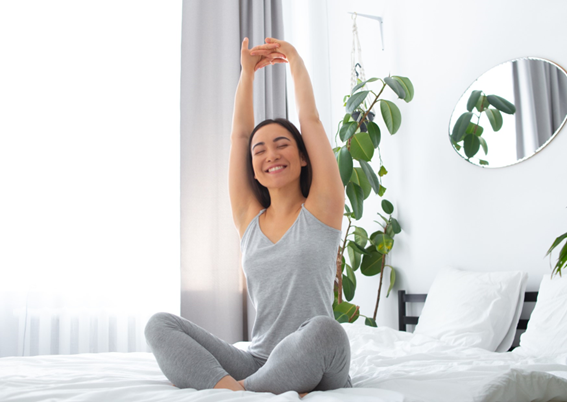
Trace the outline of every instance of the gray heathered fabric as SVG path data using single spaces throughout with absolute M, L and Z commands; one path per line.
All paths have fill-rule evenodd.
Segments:
M 156 313 L 147 324 L 145 334 L 160 367 L 168 379 L 178 388 L 210 389 L 224 376 L 230 375 L 237 380 L 245 379 L 244 384 L 246 390 L 279 394 L 291 390 L 302 392 L 353 387 L 349 373 L 350 361 L 350 344 L 346 332 L 334 318 L 332 310 L 334 280 L 336 269 L 335 260 L 342 232 L 318 221 L 302 204 L 302 209 L 293 225 L 277 243 L 273 244 L 259 229 L 258 218 L 263 210 L 250 223 L 242 238 L 243 264 L 250 294 L 257 310 L 252 343 L 248 351 L 241 350 L 187 320 L 168 313 Z
M 242 264 L 247 281 L 248 291 L 256 310 L 256 317 L 252 332 L 252 342 L 249 348 L 251 354 L 266 360 L 273 349 L 283 338 L 297 330 L 300 325 L 311 317 L 323 315 L 333 318 L 333 286 L 336 273 L 336 258 L 341 236 L 341 231 L 324 224 L 308 211 L 302 203 L 302 208 L 295 222 L 276 244 L 269 240 L 261 231 L 258 220 L 264 209 L 250 222 L 241 240 Z

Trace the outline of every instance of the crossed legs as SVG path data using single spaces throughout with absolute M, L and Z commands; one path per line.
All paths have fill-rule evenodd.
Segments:
M 224 388 L 239 390 L 241 385 L 246 390 L 278 394 L 292 390 L 302 394 L 315 390 L 326 390 L 352 386 L 348 374 L 350 363 L 350 348 L 348 338 L 343 328 L 331 317 L 317 316 L 305 321 L 296 331 L 285 338 L 274 348 L 267 361 L 256 358 L 246 351 L 241 350 L 209 333 L 209 332 L 185 319 L 166 313 L 158 313 L 151 318 L 146 328 L 146 338 L 152 349 L 162 371 L 173 384 L 180 388 L 190 387 L 197 389 Z

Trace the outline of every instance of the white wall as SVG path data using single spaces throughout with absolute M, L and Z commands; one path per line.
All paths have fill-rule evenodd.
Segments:
M 393 202 L 403 231 L 398 237 L 389 262 L 398 269 L 397 288 L 413 292 L 427 292 L 438 270 L 447 266 L 479 271 L 520 270 L 529 273 L 528 290 L 536 290 L 543 274 L 550 273 L 549 260 L 543 257 L 555 238 L 567 230 L 567 188 L 562 187 L 566 165 L 567 132 L 563 131 L 539 154 L 517 165 L 496 169 L 483 169 L 469 164 L 452 149 L 448 137 L 448 126 L 453 108 L 467 87 L 480 75 L 501 62 L 524 56 L 544 57 L 567 68 L 567 52 L 563 49 L 567 33 L 563 24 L 567 3 L 559 1 L 481 1 L 466 3 L 447 0 L 427 1 L 374 2 L 357 0 L 346 2 L 330 1 L 328 10 L 332 76 L 333 122 L 334 126 L 344 114 L 341 102 L 348 89 L 350 75 L 351 21 L 346 11 L 379 15 L 384 18 L 385 51 L 381 53 L 378 22 L 359 18 L 359 28 L 367 77 L 397 75 L 410 77 L 415 87 L 415 96 L 412 103 L 398 102 L 403 120 L 400 132 L 391 137 L 384 128 L 382 139 L 383 160 L 390 173 L 383 180 L 388 189 L 385 197 Z M 373 315 L 378 278 L 367 278 L 360 275 L 357 294 L 352 302 L 360 304 L 363 315 Z M 382 301 L 378 317 L 379 324 L 397 328 L 397 295 Z M 369 231 L 377 230 L 375 211 L 380 211 L 380 197 L 370 196 L 365 203 L 365 215 L 359 223 Z

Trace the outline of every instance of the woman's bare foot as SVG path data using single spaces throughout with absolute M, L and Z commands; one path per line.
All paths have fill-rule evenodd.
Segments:
M 242 385 L 232 377 L 228 375 L 219 380 L 218 382 L 214 387 L 214 389 L 229 389 L 235 391 L 240 391 L 244 390 L 244 389 L 243 385 Z
M 299 397 L 302 398 L 309 393 L 307 392 L 305 393 L 299 393 Z
M 245 391 L 244 384 L 244 380 L 240 380 L 238 381 L 237 381 L 242 387 Z

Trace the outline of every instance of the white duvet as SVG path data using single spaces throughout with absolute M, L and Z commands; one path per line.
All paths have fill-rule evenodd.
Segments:
M 452 401 L 503 401 L 517 402 L 530 401 L 567 401 L 567 355 L 550 358 L 537 358 L 525 356 L 519 351 L 508 353 L 494 353 L 474 348 L 455 347 L 430 338 L 385 328 L 372 328 L 356 324 L 343 324 L 351 342 L 351 376 L 354 388 L 310 393 L 302 400 L 311 401 L 433 401 L 437 402 Z M 298 393 L 290 392 L 279 395 L 243 391 L 178 389 L 172 386 L 161 372 L 151 353 L 103 353 L 93 354 L 0 358 L 0 402 L 75 401 L 135 401 L 140 402 L 163 401 L 299 401 Z

